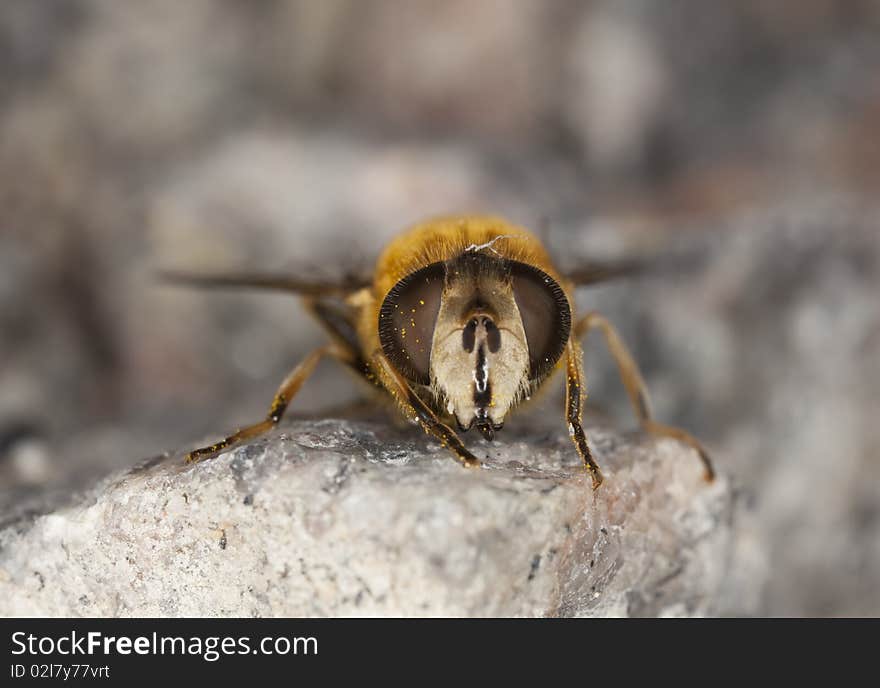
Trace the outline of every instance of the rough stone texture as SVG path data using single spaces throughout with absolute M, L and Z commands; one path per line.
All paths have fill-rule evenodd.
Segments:
M 694 430 L 713 452 L 717 461 L 748 493 L 768 573 L 759 608 L 768 615 L 873 616 L 880 614 L 880 396 L 877 392 L 880 381 L 880 213 L 877 206 L 849 196 L 814 194 L 758 211 L 738 214 L 717 230 L 697 232 L 686 244 L 695 260 L 664 279 L 589 293 L 590 306 L 612 315 L 644 371 L 657 415 Z M 587 371 L 593 398 L 611 406 L 617 419 L 628 410 L 612 364 L 605 358 L 599 337 L 587 340 Z M 730 613 L 743 613 L 735 598 Z
M 179 455 L 159 457 L 108 479 L 67 506 L 37 517 L 25 517 L 0 531 L 0 615 L 176 616 L 383 615 L 527 616 L 698 615 L 713 612 L 730 564 L 734 500 L 725 479 L 706 484 L 696 454 L 671 440 L 633 439 L 594 429 L 591 436 L 606 474 L 606 483 L 593 494 L 564 432 L 477 446 L 487 465 L 480 471 L 465 470 L 417 430 L 399 431 L 386 424 L 330 420 L 291 422 L 282 432 L 195 466 L 183 466 Z

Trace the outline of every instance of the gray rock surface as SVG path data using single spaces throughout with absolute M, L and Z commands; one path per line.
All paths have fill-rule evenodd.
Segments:
M 696 453 L 673 441 L 589 430 L 607 481 L 594 494 L 564 433 L 556 432 L 475 444 L 487 465 L 477 472 L 464 469 L 417 429 L 399 430 L 384 422 L 299 420 L 284 424 L 280 431 L 199 465 L 184 465 L 179 454 L 161 456 L 113 476 L 47 514 L 23 516 L 0 531 L 0 611 L 1 615 L 176 616 L 391 615 L 548 616 L 702 615 L 718 610 L 718 590 L 729 583 L 736 501 L 725 478 L 706 484 Z

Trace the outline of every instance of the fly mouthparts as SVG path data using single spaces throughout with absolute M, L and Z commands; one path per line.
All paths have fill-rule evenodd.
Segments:
M 495 433 L 503 428 L 503 423 L 493 423 L 486 414 L 481 417 L 478 416 L 476 422 L 476 426 L 485 439 L 491 441 L 494 439 Z
M 489 441 L 493 441 L 495 431 L 493 426 L 489 423 L 477 425 L 478 429 L 485 439 Z

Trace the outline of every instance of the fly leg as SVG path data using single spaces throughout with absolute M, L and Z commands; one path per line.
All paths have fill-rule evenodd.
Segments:
M 277 391 L 266 417 L 263 421 L 241 429 L 214 444 L 194 450 L 188 453 L 185 460 L 188 463 L 200 461 L 214 457 L 220 452 L 248 439 L 261 435 L 278 424 L 292 399 L 323 357 L 330 356 L 347 363 L 352 359 L 351 352 L 336 344 L 327 344 L 313 351 L 290 372 Z
M 440 421 L 434 413 L 418 396 L 403 376 L 394 369 L 383 353 L 377 353 L 374 357 L 375 364 L 379 369 L 381 381 L 388 390 L 394 397 L 406 415 L 417 420 L 425 431 L 439 440 L 441 444 L 451 450 L 459 462 L 466 467 L 480 467 L 480 462 L 464 445 L 456 433 L 449 427 Z
M 646 385 L 633 358 L 616 330 L 604 316 L 594 312 L 586 315 L 575 324 L 573 337 L 579 339 L 586 335 L 594 327 L 602 330 L 609 350 L 617 364 L 620 376 L 639 422 L 646 431 L 658 436 L 670 437 L 683 442 L 696 450 L 704 466 L 704 474 L 707 481 L 712 481 L 716 475 L 707 452 L 700 442 L 685 430 L 661 424 L 653 420 Z
M 583 355 L 580 344 L 572 338 L 567 345 L 566 368 L 566 419 L 568 424 L 569 434 L 584 464 L 592 479 L 592 485 L 595 491 L 603 481 L 603 477 L 600 469 L 593 457 L 582 426 L 582 412 L 585 393 L 583 386 Z

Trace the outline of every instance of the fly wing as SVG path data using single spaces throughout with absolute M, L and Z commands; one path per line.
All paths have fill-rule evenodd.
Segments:
M 701 268 L 705 260 L 705 253 L 697 246 L 679 246 L 664 251 L 606 260 L 588 260 L 575 264 L 568 270 L 562 270 L 565 277 L 577 287 L 588 286 L 613 280 L 636 277 L 665 278 L 690 274 Z
M 623 259 L 615 261 L 588 261 L 565 272 L 565 277 L 576 286 L 586 286 L 622 278 L 643 275 L 655 269 L 649 259 Z
M 349 274 L 336 278 L 301 277 L 284 274 L 231 273 L 227 274 L 202 274 L 172 271 L 159 271 L 158 278 L 162 281 L 171 284 L 204 288 L 241 288 L 284 291 L 310 297 L 343 297 L 369 285 L 370 281 L 366 276 Z

